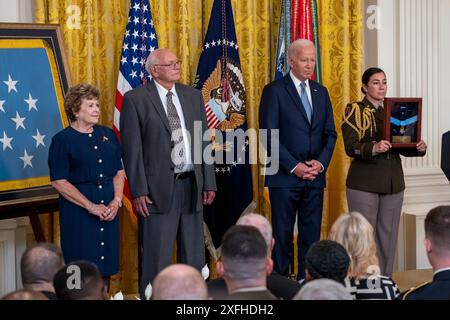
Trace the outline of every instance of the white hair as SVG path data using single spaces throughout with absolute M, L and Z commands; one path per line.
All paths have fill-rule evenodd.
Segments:
M 305 47 L 309 47 L 311 46 L 315 48 L 315 44 L 311 41 L 307 39 L 297 39 L 290 44 L 288 48 L 288 56 L 293 56 L 300 49 Z
M 322 278 L 322 279 L 313 280 L 306 283 L 294 297 L 293 300 L 353 300 L 351 295 L 345 286 L 341 284 L 336 281 L 329 279 Z
M 236 223 L 236 225 L 243 225 L 252 226 L 256 228 L 262 235 L 264 239 L 269 250 L 271 249 L 272 239 L 272 227 L 269 221 L 265 217 L 260 214 L 254 213 L 249 213 L 240 217 Z
M 150 66 L 155 65 L 157 62 L 157 55 L 158 49 L 152 51 L 148 56 L 146 60 L 145 67 L 145 68 L 149 74 L 150 72 Z

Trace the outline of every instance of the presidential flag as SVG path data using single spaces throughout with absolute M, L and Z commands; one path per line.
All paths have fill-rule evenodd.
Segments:
M 230 0 L 215 0 L 212 7 L 210 20 L 199 61 L 197 73 L 194 85 L 201 91 L 205 104 L 205 110 L 215 152 L 215 168 L 218 191 L 213 204 L 204 208 L 204 218 L 209 228 L 215 247 L 219 246 L 223 235 L 229 227 L 233 225 L 249 205 L 253 197 L 252 192 L 251 171 L 249 161 L 249 141 L 233 137 L 233 133 L 244 133 L 247 128 L 246 101 L 245 87 L 239 58 L 238 47 L 234 24 L 232 8 Z
M 278 35 L 277 56 L 275 75 L 275 80 L 279 79 L 286 75 L 289 71 L 288 58 L 288 48 L 291 42 L 300 39 L 307 39 L 313 41 L 316 47 L 316 65 L 314 74 L 312 78 L 317 82 L 321 82 L 321 67 L 318 20 L 318 9 L 316 0 L 282 0 L 279 31 Z
M 21 189 L 46 185 L 50 184 L 48 167 L 47 163 L 50 138 L 69 124 L 64 112 L 63 95 L 58 70 L 53 52 L 42 39 L 0 39 L 0 191 Z
M 158 47 L 157 37 L 152 18 L 150 5 L 148 0 L 132 0 L 130 6 L 129 14 L 124 37 L 122 48 L 115 104 L 113 129 L 120 139 L 120 114 L 122 107 L 123 97 L 126 92 L 147 83 L 151 78 L 150 74 L 145 70 L 145 62 L 149 54 Z M 132 211 L 131 197 L 128 184 L 129 183 L 125 183 L 124 198 L 124 203 L 131 213 Z

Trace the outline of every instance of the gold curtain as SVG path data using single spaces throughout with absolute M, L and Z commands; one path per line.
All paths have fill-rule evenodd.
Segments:
M 120 53 L 130 0 L 35 0 L 35 14 L 37 23 L 53 23 L 61 25 L 73 83 L 88 82 L 98 87 L 101 92 L 102 125 L 112 126 L 115 95 Z M 319 0 L 319 17 L 324 83 L 329 89 L 335 111 L 335 121 L 338 126 L 343 108 L 347 101 L 357 98 L 362 62 L 362 0 Z M 258 128 L 258 109 L 260 96 L 264 85 L 273 79 L 276 56 L 276 47 L 280 10 L 280 0 L 250 0 L 246 1 L 232 0 L 236 31 L 247 96 L 248 128 Z M 182 82 L 189 84 L 193 83 L 204 36 L 206 32 L 213 0 L 150 0 L 153 18 L 158 38 L 159 46 L 173 49 L 182 61 Z M 121 222 L 121 271 L 112 281 L 111 292 L 137 293 L 137 257 L 136 220 L 127 212 L 123 212 Z M 328 230 L 330 224 L 345 208 L 345 188 L 344 183 L 348 161 L 343 153 L 341 135 L 329 172 L 324 212 L 324 231 Z M 257 210 L 270 217 L 270 208 L 264 197 L 263 179 L 256 165 L 252 167 L 254 200 L 257 204 Z
M 347 211 L 346 192 L 345 181 L 349 165 L 349 159 L 345 153 L 340 125 L 344 109 L 347 103 L 358 100 L 361 85 L 360 81 L 362 73 L 363 59 L 362 35 L 363 27 L 363 0 L 319 0 L 319 32 L 321 52 L 323 84 L 328 88 L 332 102 L 335 122 L 338 138 L 332 160 L 327 172 L 327 187 L 324 198 L 324 212 L 322 226 L 322 237 L 325 238 L 332 224 L 340 214 Z

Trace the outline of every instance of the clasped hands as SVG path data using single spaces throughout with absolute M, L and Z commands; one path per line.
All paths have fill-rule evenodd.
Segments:
M 311 161 L 306 161 L 303 163 L 300 162 L 296 167 L 293 173 L 300 178 L 306 180 L 313 181 L 322 170 L 322 166 L 320 162 L 316 160 L 309 160 Z
M 92 215 L 98 216 L 101 221 L 111 221 L 116 217 L 119 206 L 118 202 L 114 200 L 113 200 L 106 206 L 103 204 L 91 204 L 91 205 L 88 210 Z

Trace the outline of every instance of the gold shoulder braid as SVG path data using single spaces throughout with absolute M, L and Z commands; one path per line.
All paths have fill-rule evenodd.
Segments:
M 349 112 L 345 112 L 343 122 L 347 123 L 350 127 L 358 133 L 359 141 L 364 137 L 366 131 L 370 128 L 371 135 L 373 135 L 373 131 L 376 130 L 376 123 L 374 114 L 376 110 L 368 106 L 364 107 L 362 114 L 359 106 L 357 102 L 351 104 L 351 109 Z M 355 113 L 355 122 L 354 124 L 348 119 Z

